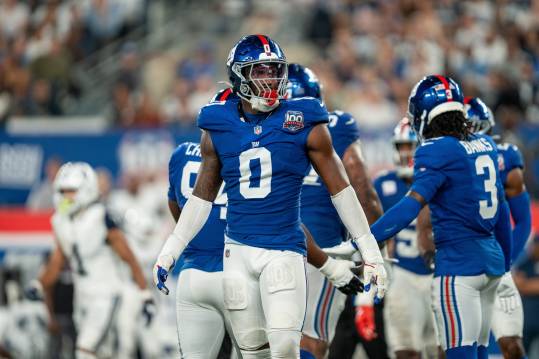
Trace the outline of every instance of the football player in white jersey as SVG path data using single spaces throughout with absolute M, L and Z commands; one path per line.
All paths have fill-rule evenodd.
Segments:
M 147 288 L 143 273 L 123 235 L 107 213 L 104 205 L 98 202 L 98 192 L 97 177 L 94 171 L 86 162 L 65 163 L 58 173 L 54 182 L 54 194 L 55 212 L 51 220 L 55 238 L 55 245 L 46 267 L 37 281 L 33 284 L 36 293 L 42 292 L 52 320 L 52 287 L 59 275 L 62 268 L 67 261 L 73 273 L 74 289 L 74 319 L 77 330 L 76 359 L 93 359 L 112 354 L 111 329 L 114 323 L 114 315 L 120 303 L 122 283 L 119 271 L 119 259 L 123 260 L 129 267 L 134 280 L 142 293 L 144 300 L 143 313 L 150 319 L 153 312 L 153 302 L 151 294 Z

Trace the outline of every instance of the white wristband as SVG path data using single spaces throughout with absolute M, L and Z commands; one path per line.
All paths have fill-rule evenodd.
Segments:
M 354 243 L 358 246 L 362 257 L 365 262 L 374 263 L 384 263 L 377 243 L 374 237 L 371 233 L 367 219 L 353 188 L 349 185 L 337 194 L 331 197 L 333 204 L 337 211 L 341 220 L 351 236 Z
M 212 202 L 207 201 L 196 196 L 191 195 L 183 208 L 179 219 L 173 232 L 168 238 L 159 255 L 159 257 L 166 255 L 172 256 L 175 262 L 192 239 L 195 237 L 205 224 L 210 214 L 212 207 Z

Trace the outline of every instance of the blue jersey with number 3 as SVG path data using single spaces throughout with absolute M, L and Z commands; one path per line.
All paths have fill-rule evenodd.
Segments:
M 509 143 L 502 143 L 497 145 L 498 155 L 498 166 L 502 183 L 505 185 L 507 180 L 507 176 L 510 171 L 516 168 L 524 169 L 524 165 L 522 155 L 517 146 Z
M 226 196 L 220 191 L 218 196 L 213 205 L 209 218 L 201 230 L 192 240 L 182 254 L 174 268 L 175 272 L 190 268 L 194 268 L 208 272 L 223 271 L 224 232 L 226 225 L 225 217 L 226 215 Z M 198 171 L 201 161 L 200 144 L 187 142 L 178 146 L 173 153 L 169 162 L 169 185 L 168 196 L 169 200 L 176 202 L 182 209 L 193 189 Z
M 228 97 L 223 100 L 216 100 L 201 109 L 198 119 L 198 126 L 209 132 L 216 152 L 222 165 L 221 175 L 226 184 L 225 188 L 228 199 L 226 236 L 235 241 L 249 246 L 280 250 L 290 250 L 305 254 L 306 249 L 305 238 L 300 226 L 299 211 L 299 199 L 302 182 L 310 162 L 307 155 L 306 143 L 308 135 L 314 126 L 328 121 L 328 114 L 324 105 L 314 98 L 307 98 L 284 100 L 273 112 L 257 116 L 258 121 L 250 121 L 241 114 L 238 97 Z
M 346 231 L 331 200 L 330 195 L 326 187 L 312 166 L 309 166 L 309 169 L 303 181 L 301 200 L 301 219 L 313 236 L 314 239 L 319 246 L 323 248 L 331 247 L 337 245 L 343 241 Z M 359 130 L 356 121 L 350 114 L 340 111 L 336 111 L 329 114 L 329 120 L 328 127 L 336 153 L 342 158 L 347 148 L 353 143 L 359 139 Z
M 499 275 L 504 274 L 504 256 L 500 246 L 494 237 L 493 231 L 498 218 L 498 204 L 505 200 L 504 192 L 497 165 L 498 157 L 495 143 L 490 137 L 483 135 L 471 135 L 468 141 L 461 141 L 451 136 L 428 139 L 415 152 L 414 180 L 411 190 L 420 194 L 429 203 L 436 247 L 435 275 L 456 275 L 469 276 L 482 274 Z
M 395 237 L 395 258 L 399 261 L 396 265 L 414 273 L 422 275 L 433 273 L 425 264 L 419 252 L 417 237 L 416 225 L 415 221 L 399 232 Z M 404 197 L 410 188 L 410 184 L 402 178 L 398 176 L 396 171 L 390 171 L 382 174 L 374 180 L 374 187 L 380 199 L 384 211 L 387 211 Z

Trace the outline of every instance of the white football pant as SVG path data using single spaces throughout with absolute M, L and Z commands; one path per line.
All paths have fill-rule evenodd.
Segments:
M 443 276 L 435 277 L 433 281 L 433 289 L 434 305 L 441 344 L 444 350 L 457 347 L 470 346 L 474 344 L 488 346 L 495 297 L 497 288 L 501 278 L 483 274 L 476 276 Z
M 228 314 L 224 307 L 223 290 L 223 272 L 207 272 L 196 269 L 185 269 L 180 272 L 177 285 L 176 305 L 178 336 L 181 358 L 186 359 L 211 359 L 217 357 L 223 340 L 226 328 L 232 341 L 233 345 L 237 347 L 231 329 Z
M 305 320 L 303 328 L 303 333 L 309 337 L 331 343 L 334 337 L 338 320 L 344 308 L 346 299 L 346 295 L 341 292 L 334 286 L 329 281 L 317 268 L 307 263 L 306 265 L 307 273 L 307 304 Z
M 384 318 L 388 344 L 392 357 L 396 351 L 411 350 L 425 354 L 424 357 L 431 358 L 437 357 L 439 344 L 432 303 L 432 298 L 431 294 L 433 275 L 419 275 L 397 266 L 393 266 L 393 274 L 385 300 Z
M 224 259 L 224 291 L 225 307 L 229 312 L 233 331 L 244 358 L 299 358 L 301 334 L 306 308 L 306 284 L 305 259 L 301 254 L 291 251 L 272 250 L 231 243 L 226 243 Z M 266 349 L 269 342 L 270 350 Z
M 98 292 L 94 294 L 86 293 L 84 296 L 76 294 L 74 310 L 74 321 L 77 331 L 76 347 L 90 352 L 107 355 L 111 355 L 113 351 L 113 341 L 112 334 L 116 319 L 116 315 L 121 303 L 120 295 L 107 295 Z

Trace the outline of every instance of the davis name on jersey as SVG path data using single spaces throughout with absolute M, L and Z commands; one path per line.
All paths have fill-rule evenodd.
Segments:
M 409 225 L 395 236 L 395 258 L 399 260 L 396 265 L 414 273 L 422 275 L 433 273 L 425 264 L 419 252 L 417 240 L 416 222 L 415 220 Z M 383 210 L 388 211 L 394 205 L 404 197 L 409 190 L 410 186 L 405 180 L 397 175 L 397 171 L 384 172 L 374 180 L 374 187 L 382 204 Z
M 330 195 L 326 187 L 314 169 L 311 164 L 303 181 L 301 197 L 301 219 L 313 236 L 318 245 L 323 248 L 331 247 L 339 244 L 345 239 L 346 231 L 331 201 Z M 341 159 L 349 146 L 359 139 L 359 131 L 356 120 L 349 114 L 339 111 L 334 111 L 329 114 L 329 119 L 328 128 L 332 138 L 333 146 L 335 150 Z
M 299 212 L 299 196 L 304 177 L 310 163 L 306 151 L 306 141 L 311 129 L 317 124 L 328 122 L 328 114 L 324 104 L 313 98 L 305 98 L 285 100 L 272 112 L 246 116 L 239 106 L 240 101 L 236 96 L 221 97 L 220 100 L 212 102 L 201 109 L 198 119 L 198 127 L 209 132 L 216 152 L 222 165 L 221 175 L 226 184 L 225 188 L 228 198 L 227 221 L 226 235 L 232 240 L 252 246 L 271 249 L 291 250 L 305 254 L 306 248 L 304 234 L 300 227 Z
M 189 268 L 193 268 L 209 272 L 222 271 L 223 267 L 222 258 L 224 246 L 224 232 L 226 225 L 226 195 L 223 191 L 222 187 L 214 203 L 207 221 L 199 233 L 194 237 L 180 257 L 177 264 L 174 269 L 174 272 Z M 169 185 L 168 196 L 169 200 L 177 202 L 180 208 L 184 206 L 193 189 L 201 162 L 200 145 L 197 143 L 187 142 L 179 145 L 173 153 L 169 162 Z
M 494 227 L 498 219 L 498 205 L 504 201 L 504 192 L 498 170 L 498 156 L 495 143 L 489 136 L 473 134 L 468 141 L 460 141 L 454 137 L 448 136 L 430 139 L 422 143 L 415 153 L 414 180 L 411 190 L 421 194 L 429 204 L 436 247 L 436 275 L 461 275 L 478 275 L 484 273 L 492 275 L 502 275 L 504 271 L 504 256 L 500 246 L 493 236 Z M 443 191 L 437 190 L 443 187 Z M 461 253 L 467 253 L 466 257 Z
M 502 143 L 497 145 L 498 155 L 498 165 L 501 181 L 505 185 L 507 180 L 507 176 L 510 171 L 516 168 L 524 169 L 524 164 L 522 155 L 520 151 L 517 146 L 509 143 Z

